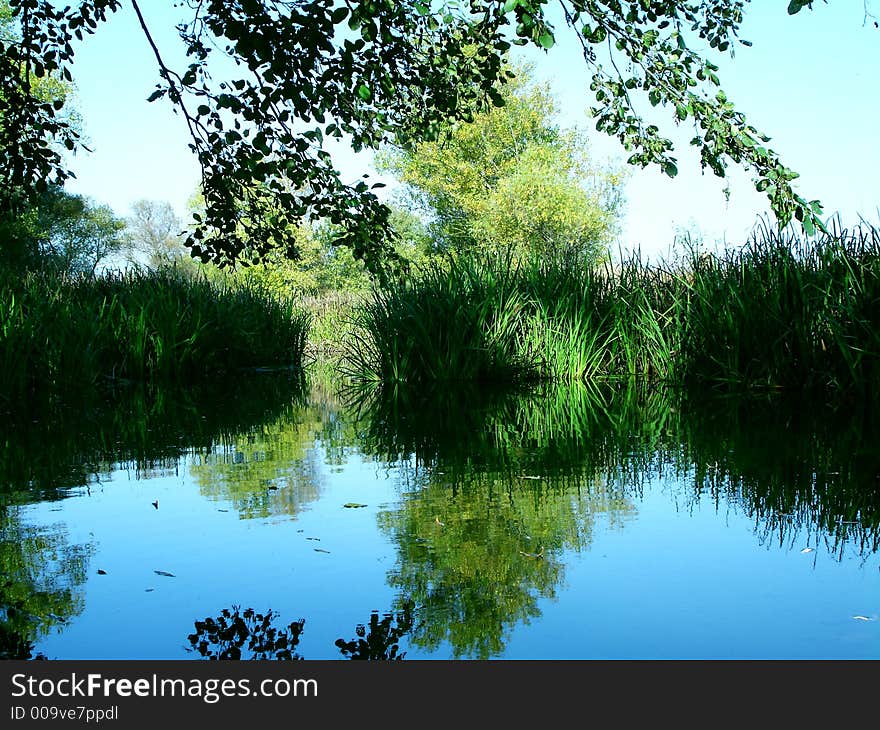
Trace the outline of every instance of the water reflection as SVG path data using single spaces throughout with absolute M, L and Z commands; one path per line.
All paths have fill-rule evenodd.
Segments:
M 195 633 L 188 635 L 191 651 L 198 653 L 200 658 L 211 660 L 295 660 L 304 659 L 296 651 L 305 627 L 305 618 L 292 622 L 285 627 L 278 627 L 274 625 L 279 616 L 270 609 L 264 613 L 257 613 L 252 607 L 242 610 L 238 606 L 222 610 L 218 617 L 194 621 Z M 403 660 L 407 652 L 400 651 L 400 642 L 413 628 L 413 606 L 407 603 L 400 612 L 386 613 L 380 620 L 378 611 L 373 611 L 367 624 L 358 624 L 355 629 L 356 638 L 349 640 L 337 639 L 335 643 L 342 657 L 352 660 L 395 661 Z
M 325 384 L 313 383 L 308 397 L 295 402 L 279 417 L 209 450 L 194 455 L 189 471 L 196 480 L 203 495 L 215 501 L 229 502 L 243 520 L 273 516 L 295 517 L 302 509 L 320 497 L 323 465 L 338 466 L 346 462 L 346 451 L 355 441 L 352 421 L 339 417 L 341 407 L 332 391 Z
M 432 392 L 345 390 L 262 377 L 203 394 L 139 394 L 76 418 L 62 413 L 5 431 L 0 465 L 0 657 L 34 657 L 46 637 L 87 616 L 84 589 L 90 557 L 102 547 L 100 530 L 91 543 L 71 536 L 76 523 L 65 524 L 65 497 L 78 497 L 79 518 L 93 513 L 88 490 L 125 472 L 136 481 L 167 476 L 161 511 L 148 506 L 154 495 L 131 492 L 154 521 L 142 530 L 143 511 L 126 517 L 144 542 L 161 535 L 163 560 L 185 555 L 188 577 L 162 584 L 163 596 L 185 597 L 185 625 L 217 584 L 232 593 L 215 598 L 222 607 L 242 591 L 253 603 L 278 600 L 297 611 L 295 591 L 311 591 L 310 615 L 360 597 L 349 627 L 373 605 L 390 607 L 340 637 L 339 624 L 324 628 L 317 645 L 338 658 L 398 659 L 407 654 L 484 658 L 506 654 L 517 635 L 566 630 L 542 624 L 557 602 L 566 600 L 573 574 L 610 532 L 626 538 L 646 523 L 669 525 L 675 516 L 714 511 L 750 520 L 747 541 L 777 552 L 819 548 L 841 561 L 853 556 L 865 561 L 880 549 L 880 452 L 874 413 L 850 407 L 836 411 L 823 405 L 775 398 L 727 398 L 628 383 L 542 387 L 517 393 L 468 388 L 462 383 Z M 299 658 L 304 621 L 282 624 L 277 614 L 233 608 L 196 624 L 190 648 L 203 658 Z M 725 525 L 719 517 L 716 531 L 703 529 L 692 551 L 710 551 Z M 113 484 L 103 510 L 127 509 L 125 485 Z M 190 512 L 183 517 L 165 509 L 173 496 Z M 237 565 L 236 578 L 223 577 L 224 565 Z M 58 506 L 30 512 L 27 506 L 51 502 Z M 127 612 L 149 611 L 147 606 L 125 604 Z M 124 600 L 108 591 L 99 600 Z M 109 574 L 122 582 L 124 569 Z M 166 631 L 179 637 L 179 623 Z
M 179 473 L 183 455 L 226 450 L 244 434 L 251 434 L 266 421 L 281 418 L 305 398 L 302 378 L 286 377 L 243 378 L 222 388 L 151 392 L 131 388 L 108 402 L 96 402 L 75 413 L 63 409 L 16 414 L 0 437 L 0 628 L 0 659 L 40 658 L 34 646 L 50 633 L 60 631 L 85 608 L 84 587 L 90 559 L 96 548 L 94 541 L 81 544 L 72 543 L 63 519 L 47 524 L 28 524 L 26 505 L 57 502 L 78 493 L 87 493 L 122 469 L 139 480 Z M 230 409 L 226 397 L 236 402 Z M 51 511 L 63 513 L 62 505 Z
M 64 496 L 59 490 L 85 486 L 107 478 L 117 469 L 130 469 L 136 478 L 143 479 L 177 473 L 182 456 L 195 450 L 207 453 L 235 442 L 243 435 L 285 415 L 305 398 L 305 384 L 301 377 L 263 375 L 244 377 L 211 386 L 154 391 L 133 388 L 117 395 L 113 400 L 98 402 L 73 412 L 61 407 L 48 412 L 20 413 L 0 437 L 3 447 L 0 451 L 0 499 L 7 503 L 44 501 Z
M 880 456 L 869 413 L 860 419 L 778 399 L 744 402 L 630 385 L 546 387 L 520 394 L 460 390 L 413 394 L 398 390 L 349 393 L 349 401 L 365 425 L 362 447 L 378 457 L 404 465 L 401 505 L 379 513 L 379 524 L 397 546 L 397 562 L 387 577 L 403 602 L 416 604 L 420 620 L 412 643 L 431 651 L 448 642 L 454 656 L 485 658 L 503 653 L 512 628 L 540 617 L 540 600 L 554 598 L 565 579 L 566 552 L 588 549 L 597 519 L 609 530 L 635 517 L 645 484 L 656 480 L 675 485 L 669 497 L 684 511 L 705 500 L 734 507 L 753 519 L 758 540 L 782 545 L 823 543 L 840 558 L 848 548 L 864 556 L 878 550 Z
M 848 548 L 863 556 L 880 550 L 880 441 L 873 411 L 850 404 L 838 410 L 803 401 L 785 402 L 778 399 L 723 400 L 714 402 L 713 408 L 693 408 L 679 423 L 684 458 L 694 464 L 693 491 L 695 499 L 727 500 L 737 504 L 755 520 L 757 534 L 765 541 L 784 545 L 800 533 L 815 543 L 824 542 L 832 553 L 841 557 Z
M 20 506 L 0 506 L 0 659 L 21 659 L 42 658 L 35 650 L 35 644 L 49 632 L 64 625 L 83 610 L 84 601 L 81 589 L 84 582 L 92 550 L 90 544 L 70 544 L 64 525 L 57 524 L 45 527 L 30 526 L 22 523 Z
M 285 627 L 279 628 L 273 625 L 277 617 L 271 609 L 262 615 L 250 607 L 242 611 L 237 605 L 229 609 L 224 609 L 216 619 L 210 617 L 194 622 L 195 632 L 187 637 L 192 649 L 197 652 L 201 658 L 211 660 L 239 660 L 243 659 L 288 661 L 302 659 L 295 651 L 305 624 L 304 619 L 292 622 Z
M 405 392 L 361 394 L 354 402 L 368 424 L 364 446 L 385 457 L 411 464 L 400 508 L 380 512 L 379 523 L 395 544 L 399 556 L 387 582 L 399 591 L 401 601 L 416 604 L 420 620 L 412 638 L 414 644 L 431 651 L 448 642 L 455 657 L 487 658 L 502 653 L 512 628 L 541 616 L 539 601 L 555 598 L 565 574 L 564 552 L 587 549 L 597 518 L 612 527 L 623 524 L 635 514 L 639 486 L 621 476 L 639 470 L 630 449 L 622 450 L 591 400 L 592 393 L 584 388 L 565 388 L 517 394 L 480 391 L 423 393 L 410 399 Z M 634 418 L 632 408 L 618 413 L 621 423 L 638 423 L 642 429 L 662 429 L 662 419 Z M 628 438 L 643 440 L 644 434 L 630 433 Z
M 348 641 L 341 638 L 336 640 L 335 644 L 344 658 L 352 660 L 399 661 L 405 658 L 407 652 L 402 652 L 399 645 L 402 639 L 412 631 L 414 623 L 414 608 L 412 603 L 405 602 L 400 611 L 385 613 L 380 620 L 378 611 L 373 611 L 367 624 L 358 624 L 355 630 L 356 637 Z
M 659 476 L 675 477 L 685 487 L 676 491 L 678 499 L 734 503 L 755 519 L 759 528 L 804 530 L 839 547 L 846 542 L 864 554 L 880 550 L 880 440 L 875 413 L 848 403 L 836 411 L 822 404 L 774 397 L 730 398 L 707 393 L 683 392 L 629 382 L 623 384 L 547 386 L 517 395 L 464 389 L 414 395 L 398 390 L 348 393 L 349 403 L 364 425 L 361 447 L 379 458 L 410 464 L 410 475 L 420 489 L 429 484 L 446 485 L 454 496 L 466 483 L 502 479 L 508 489 L 515 489 L 523 479 L 569 491 L 599 485 L 617 509 L 631 510 L 646 482 Z

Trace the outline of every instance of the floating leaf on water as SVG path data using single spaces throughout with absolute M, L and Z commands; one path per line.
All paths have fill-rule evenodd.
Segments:
M 170 577 L 176 577 L 175 575 L 169 572 L 164 571 L 160 570 L 154 570 L 154 573 L 161 576 Z
M 330 552 L 331 551 L 320 548 L 315 548 L 314 551 L 317 552 L 321 553 L 325 553 L 329 554 Z
M 101 569 L 98 569 L 97 572 L 98 575 L 105 575 L 107 574 L 105 570 Z
M 344 508 L 363 508 L 369 506 L 365 504 L 349 502 L 343 505 Z
M 803 554 L 810 553 L 814 551 L 814 549 L 809 547 L 806 547 L 800 551 L 802 555 Z

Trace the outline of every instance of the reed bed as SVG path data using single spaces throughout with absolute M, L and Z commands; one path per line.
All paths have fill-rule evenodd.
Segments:
M 880 369 L 880 230 L 869 226 L 823 234 L 806 240 L 764 225 L 741 248 L 710 255 L 693 248 L 675 261 L 651 265 L 637 256 L 597 266 L 572 258 L 512 261 L 498 257 L 459 257 L 426 266 L 407 283 L 376 290 L 355 315 L 355 328 L 346 351 L 347 373 L 360 381 L 428 383 L 456 380 L 511 382 L 546 379 L 566 381 L 630 377 L 746 389 L 815 389 L 873 398 Z
M 0 275 L 0 405 L 20 404 L 24 398 L 68 399 L 103 385 L 130 381 L 142 383 L 187 383 L 247 368 L 264 367 L 302 367 L 310 316 L 292 302 L 275 298 L 253 285 L 220 285 L 171 270 L 152 272 L 135 271 L 92 278 L 59 277 L 35 272 L 16 278 Z

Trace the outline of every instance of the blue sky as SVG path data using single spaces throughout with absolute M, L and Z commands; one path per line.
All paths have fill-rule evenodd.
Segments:
M 791 18 L 786 12 L 787 0 L 758 0 L 748 7 L 741 35 L 755 45 L 738 49 L 735 58 L 717 56 L 723 88 L 754 125 L 772 137 L 771 145 L 787 165 L 802 174 L 796 185 L 805 198 L 822 200 L 826 214 L 837 213 L 850 225 L 861 215 L 873 222 L 880 222 L 880 134 L 880 30 L 863 26 L 863 4 L 858 0 L 833 0 Z M 141 198 L 170 201 L 181 214 L 198 181 L 198 169 L 187 145 L 184 124 L 166 102 L 146 103 L 156 81 L 156 64 L 128 3 L 79 49 L 75 66 L 78 102 L 92 154 L 79 153 L 70 163 L 78 178 L 68 188 L 111 205 L 118 214 L 126 215 L 132 202 Z M 709 243 L 740 244 L 767 205 L 746 174 L 732 171 L 726 182 L 700 171 L 697 153 L 687 146 L 692 127 L 675 127 L 667 116 L 661 125 L 676 140 L 679 174 L 673 181 L 654 169 L 632 169 L 626 187 L 626 204 L 620 241 L 622 251 L 638 248 L 649 256 L 667 255 L 677 230 L 700 232 Z M 588 124 L 590 74 L 566 28 L 559 27 L 557 45 L 547 53 L 532 48 L 525 54 L 536 62 L 536 76 L 549 82 L 559 100 L 564 124 Z M 152 0 L 140 4 L 167 60 L 175 58 L 174 9 Z M 370 170 L 370 157 L 339 148 L 333 152 L 345 178 L 354 180 Z M 621 165 L 626 155 L 616 141 L 594 133 L 591 148 L 596 158 Z M 727 183 L 731 191 L 729 203 L 722 192 Z

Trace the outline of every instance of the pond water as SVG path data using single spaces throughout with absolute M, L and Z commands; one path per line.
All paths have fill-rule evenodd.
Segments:
M 320 659 L 355 657 L 556 659 L 633 658 L 880 658 L 880 441 L 869 414 L 773 400 L 728 400 L 634 385 L 547 387 L 516 394 L 457 387 L 432 394 L 354 392 L 266 377 L 201 394 L 127 397 L 113 409 L 96 407 L 8 427 L 0 467 L 0 651 L 4 657 L 191 659 L 223 653 Z

